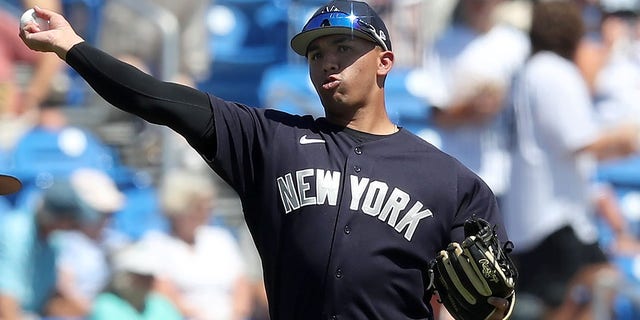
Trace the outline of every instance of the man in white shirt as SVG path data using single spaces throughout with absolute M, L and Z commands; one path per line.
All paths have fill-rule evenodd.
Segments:
M 532 55 L 516 78 L 512 90 L 514 122 L 514 141 L 512 151 L 511 185 L 504 198 L 505 221 L 508 232 L 515 244 L 515 260 L 519 265 L 520 277 L 519 292 L 536 296 L 544 302 L 545 312 L 543 319 L 571 319 L 590 314 L 591 287 L 596 276 L 609 268 L 606 257 L 599 246 L 597 230 L 594 224 L 593 209 L 589 193 L 596 160 L 625 155 L 638 150 L 638 127 L 633 125 L 621 126 L 605 131 L 600 127 L 592 104 L 588 87 L 573 60 L 575 52 L 584 32 L 580 10 L 571 2 L 545 2 L 534 5 L 531 32 Z

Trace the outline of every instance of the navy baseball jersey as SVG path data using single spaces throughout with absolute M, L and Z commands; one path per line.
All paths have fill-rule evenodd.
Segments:
M 505 234 L 494 195 L 484 182 L 460 163 L 423 140 L 403 129 L 391 135 L 376 136 L 333 125 L 322 118 L 290 115 L 279 111 L 254 108 L 222 100 L 194 89 L 157 80 L 87 44 L 81 42 L 67 53 L 67 63 L 77 70 L 98 93 L 116 107 L 135 114 L 151 122 L 168 126 L 184 136 L 191 145 L 201 153 L 215 171 L 236 190 L 242 202 L 245 218 L 262 260 L 271 318 L 275 320 L 324 319 L 428 319 L 432 317 L 429 303 L 430 295 L 426 290 L 428 262 L 452 241 L 463 240 L 463 222 L 474 214 L 498 225 L 498 235 L 505 241 Z
M 333 125 L 325 120 L 291 115 L 273 110 L 256 109 L 212 98 L 218 148 L 211 165 L 239 194 L 243 204 L 246 220 L 262 258 L 272 316 L 277 319 L 425 319 L 429 316 L 428 303 L 430 297 L 425 293 L 426 273 L 429 261 L 452 240 L 461 240 L 463 221 L 473 214 L 498 223 L 497 209 L 493 194 L 481 180 L 458 162 L 418 137 L 405 130 L 386 136 L 369 135 Z

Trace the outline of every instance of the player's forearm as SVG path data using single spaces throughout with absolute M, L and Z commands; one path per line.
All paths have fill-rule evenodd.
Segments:
M 187 86 L 161 81 L 136 68 L 117 59 L 85 43 L 79 43 L 68 52 L 66 61 L 72 67 L 86 80 L 97 93 L 114 106 L 131 113 L 135 114 L 152 123 L 166 125 L 183 135 L 200 137 L 211 125 L 212 111 L 207 94 Z

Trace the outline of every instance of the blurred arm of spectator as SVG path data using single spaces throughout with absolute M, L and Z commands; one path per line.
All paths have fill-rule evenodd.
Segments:
M 13 297 L 9 295 L 4 293 L 0 293 L 0 320 L 14 320 L 21 319 L 21 311 L 20 306 L 17 300 Z
M 173 283 L 171 280 L 166 278 L 159 275 L 156 275 L 153 285 L 153 290 L 164 296 L 176 306 L 179 312 L 187 318 L 193 317 L 197 317 L 197 310 L 183 301 L 182 302 L 181 294 L 179 290 Z
M 25 89 L 19 108 L 22 112 L 31 110 L 39 105 L 48 97 L 54 77 L 62 70 L 63 62 L 55 54 L 49 53 L 37 53 L 38 57 L 29 81 Z M 32 8 L 37 5 L 44 8 L 48 8 L 57 12 L 62 12 L 62 5 L 60 0 L 23 0 L 23 4 L 25 8 Z M 28 50 L 27 46 L 21 45 L 26 50 Z M 16 26 L 12 26 L 13 31 Z
M 594 197 L 596 211 L 611 229 L 614 237 L 611 247 L 609 248 L 613 254 L 622 255 L 635 255 L 640 254 L 640 242 L 636 236 L 629 230 L 618 201 L 612 189 L 608 185 L 602 184 L 597 184 Z
M 241 276 L 236 279 L 234 287 L 233 298 L 233 320 L 242 320 L 247 318 L 251 314 L 252 310 L 252 302 L 253 296 L 252 287 L 249 280 L 247 276 Z
M 493 118 L 496 114 L 502 110 L 502 102 L 504 98 L 505 90 L 504 86 L 488 82 L 479 85 L 475 88 L 471 89 L 470 93 L 456 99 L 446 108 L 434 108 L 434 118 L 438 125 L 445 127 L 453 127 L 469 123 L 474 123 L 483 122 Z
M 640 127 L 635 123 L 627 123 L 616 126 L 602 132 L 593 142 L 578 150 L 578 152 L 588 152 L 595 156 L 597 159 L 602 160 L 617 158 L 627 156 L 637 152 L 640 150 Z

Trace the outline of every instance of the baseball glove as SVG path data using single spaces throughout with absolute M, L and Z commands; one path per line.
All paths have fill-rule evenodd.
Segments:
M 509 300 L 509 311 L 502 319 L 509 319 L 515 303 L 515 293 L 514 288 L 517 277 L 517 270 L 508 255 L 513 246 L 511 242 L 507 242 L 502 247 L 494 229 L 487 221 L 474 217 L 467 220 L 464 225 L 465 240 L 460 244 L 453 241 L 445 250 L 440 251 L 436 258 L 431 261 L 429 273 L 431 282 L 428 286 L 438 292 L 439 300 L 456 320 L 487 319 L 495 312 L 495 307 L 487 302 L 488 297 L 499 297 Z

